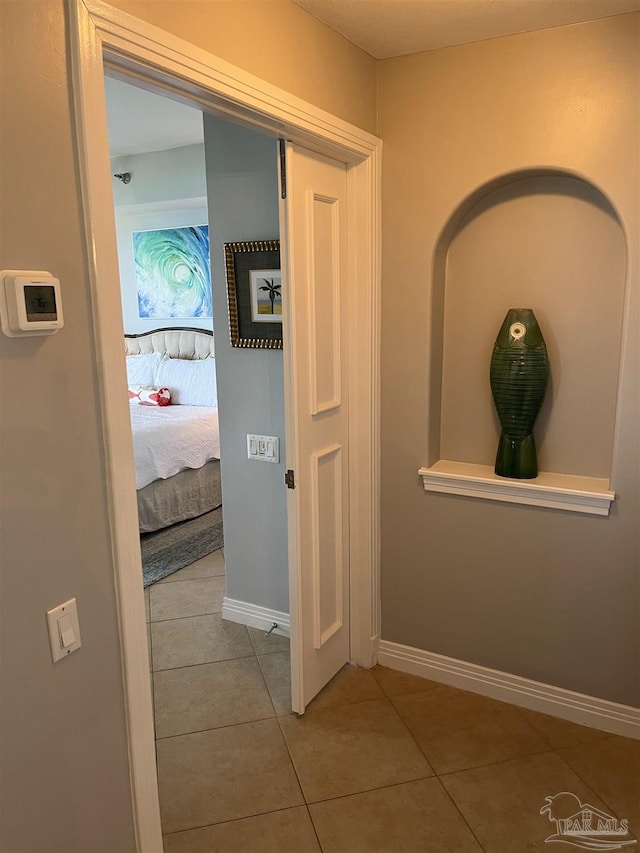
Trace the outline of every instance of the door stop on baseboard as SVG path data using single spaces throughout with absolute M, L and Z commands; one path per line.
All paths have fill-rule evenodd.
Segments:
M 270 628 L 266 633 L 265 636 L 269 636 L 278 626 L 278 624 L 274 622 L 273 622 Z

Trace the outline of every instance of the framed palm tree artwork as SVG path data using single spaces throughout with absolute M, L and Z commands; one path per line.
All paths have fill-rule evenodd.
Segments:
M 231 346 L 249 348 L 282 349 L 282 283 L 280 267 L 280 244 L 278 240 L 224 243 Z
M 280 271 L 270 270 L 251 270 L 249 274 L 249 280 L 251 299 L 251 316 L 253 322 L 282 322 L 282 307 L 281 276 Z

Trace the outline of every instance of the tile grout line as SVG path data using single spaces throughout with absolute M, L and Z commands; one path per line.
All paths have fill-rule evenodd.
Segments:
M 191 614 L 183 616 L 174 616 L 164 619 L 150 620 L 150 624 L 157 624 L 166 622 L 171 621 L 176 621 L 184 619 L 196 618 L 202 616 L 221 615 L 222 611 L 211 611 L 213 612 Z
M 300 777 L 283 728 L 280 721 L 280 717 L 276 716 L 282 739 L 288 754 L 290 762 L 298 784 L 311 825 L 319 847 L 321 851 L 324 851 L 313 817 L 310 810 L 308 801 L 301 782 Z
M 283 653 L 284 650 L 280 652 L 273 651 L 257 654 L 253 649 L 247 654 L 242 654 L 231 657 L 227 657 L 210 660 L 206 660 L 183 664 L 171 667 L 165 667 L 152 670 L 155 672 L 172 672 L 180 669 L 184 669 L 197 666 L 212 665 L 212 664 L 229 662 L 235 660 L 246 660 L 252 657 L 256 657 L 262 673 L 262 668 L 260 664 L 260 658 Z M 165 620 L 162 622 L 148 623 L 151 625 L 164 624 L 164 621 L 179 621 L 177 620 Z M 265 680 L 265 685 L 271 698 L 271 695 L 268 686 Z M 203 614 L 203 616 L 214 616 L 219 614 Z M 193 618 L 200 618 L 200 616 L 195 617 L 183 617 L 184 619 Z M 247 632 L 247 637 L 250 637 Z
M 385 785 L 377 786 L 348 794 L 344 794 L 333 797 L 326 797 L 321 799 L 308 801 L 303 789 L 300 785 L 307 807 L 325 802 L 329 802 L 379 790 L 390 788 L 419 781 L 423 781 L 432 778 L 436 778 L 434 773 L 430 776 L 419 776 L 415 778 Z M 367 702 L 376 701 L 380 701 L 380 699 L 387 699 L 392 708 L 394 707 L 384 692 L 383 688 L 379 685 L 384 695 L 373 699 L 358 700 L 353 702 L 338 703 L 334 706 L 330 706 L 320 710 L 320 713 L 327 710 L 332 710 L 339 707 L 349 707 Z M 281 717 L 277 717 L 278 721 L 296 774 L 295 762 L 291 753 L 284 731 L 280 722 Z M 427 762 L 429 769 L 434 770 L 427 760 Z M 313 824 L 313 818 L 310 812 L 311 819 Z M 401 723 L 405 725 L 401 718 L 400 719 Z M 288 715 L 281 715 L 284 717 L 290 716 Z
M 164 578 L 158 581 L 153 582 L 149 584 L 149 588 L 154 587 L 162 587 L 170 583 L 189 583 L 213 579 L 214 578 L 226 577 L 225 573 L 220 575 L 210 575 L 185 578 L 177 578 L 172 581 L 169 581 Z
M 389 696 L 374 674 L 374 678 L 380 687 L 391 707 L 408 733 L 419 752 L 424 758 L 428 766 L 433 771 L 433 776 L 426 778 L 433 778 L 437 780 L 437 783 L 451 801 L 462 820 L 464 824 L 478 844 L 481 851 L 485 851 L 485 847 L 477 836 L 473 828 L 467 820 L 455 801 L 442 782 L 439 775 L 436 770 L 432 765 L 426 753 L 422 748 L 395 706 L 390 695 Z
M 480 840 L 460 809 L 455 799 L 443 783 L 441 779 L 455 774 L 471 772 L 478 769 L 496 766 L 518 759 L 550 754 L 556 755 L 583 783 L 595 796 L 601 800 L 612 813 L 617 816 L 605 798 L 598 793 L 559 752 L 562 747 L 556 748 L 551 745 L 548 737 L 531 723 L 521 709 L 511 703 L 503 703 L 515 709 L 528 726 L 546 745 L 546 749 L 528 752 L 491 762 L 466 768 L 462 768 L 444 773 L 439 773 L 433 768 L 436 779 L 451 801 L 483 851 L 485 850 Z M 431 766 L 428 756 L 408 729 L 411 736 L 420 751 Z M 384 688 L 380 685 L 396 711 L 400 715 Z M 606 736 L 594 743 L 611 739 L 614 735 Z M 591 742 L 577 744 L 574 746 L 589 746 Z
M 150 583 L 149 592 L 149 620 L 148 625 L 150 653 L 150 672 L 153 718 L 153 729 L 156 769 L 159 782 L 158 747 L 159 740 L 165 740 L 165 738 L 157 738 L 156 706 L 155 701 L 155 676 L 156 672 L 153 653 L 154 649 L 153 630 L 153 624 L 158 624 L 163 622 L 174 621 L 174 619 L 160 620 L 153 620 L 153 609 L 151 589 L 154 585 Z M 208 576 L 207 578 L 192 578 L 182 581 L 186 583 L 192 580 L 202 580 L 214 577 L 223 577 L 226 584 L 226 565 L 225 572 L 221 575 Z M 209 616 L 217 615 L 214 613 L 208 613 L 204 614 L 196 614 L 194 615 Z M 176 617 L 176 619 L 187 618 L 193 618 L 194 613 L 184 617 Z M 248 637 L 251 647 L 252 645 L 250 637 Z M 157 670 L 160 672 L 165 670 Z M 162 812 L 160 816 L 162 818 Z
M 486 851 L 484 847 L 473 828 L 460 809 L 457 803 L 440 778 L 450 774 L 439 774 L 436 769 L 432 765 L 426 752 L 420 745 L 393 702 L 391 697 L 377 679 L 374 672 L 374 677 L 394 711 L 402 723 L 420 753 L 424 758 L 430 768 L 433 772 L 433 776 L 427 778 L 435 778 L 440 787 L 451 802 L 482 851 Z M 493 762 L 484 766 L 492 766 L 502 762 Z M 454 772 L 466 772 L 463 770 L 459 770 Z M 469 770 L 477 768 L 466 768 Z
M 308 803 L 305 802 L 305 806 L 311 825 L 319 847 L 320 851 L 324 853 L 324 849 L 322 845 L 318 830 L 315 823 Z
M 149 620 L 147 627 L 149 640 L 150 670 L 150 679 L 152 706 L 152 720 L 154 744 L 154 748 L 156 771 L 157 780 L 159 776 L 158 755 L 156 731 L 155 685 L 155 676 L 153 654 L 153 632 L 151 628 L 151 596 L 149 591 Z
M 219 575 L 182 579 L 169 582 L 164 585 L 162 580 L 149 585 L 150 593 L 150 622 L 154 624 L 160 622 L 173 621 L 179 619 L 191 618 L 200 616 L 221 615 L 222 611 L 222 601 L 220 604 L 220 610 L 203 613 L 190 613 L 184 616 L 173 616 L 163 619 L 153 619 L 153 613 L 151 609 L 151 589 L 154 587 L 158 588 L 169 583 L 180 583 L 187 584 L 202 581 L 221 579 L 225 580 L 226 586 L 226 567 L 225 574 Z M 183 567 L 188 569 L 188 566 Z
M 515 709 L 518 714 L 540 738 L 547 743 L 550 749 L 554 751 L 566 747 L 556 747 L 545 733 L 537 728 L 533 722 L 531 722 L 525 712 L 525 709 L 511 703 L 504 703 Z M 604 737 L 590 741 L 586 741 L 573 745 L 577 746 L 609 739 L 616 736 L 614 734 L 608 733 L 601 729 L 590 726 L 581 726 L 591 731 L 601 732 Z M 582 725 L 565 721 L 574 726 L 580 726 Z M 547 716 L 543 712 L 532 712 Z M 561 718 L 551 717 L 554 719 L 563 719 Z
M 248 819 L 252 817 L 264 816 L 282 811 L 286 811 L 295 808 L 305 808 L 310 819 L 315 834 L 317 839 L 317 833 L 311 817 L 297 772 L 291 756 L 280 724 L 278 722 L 278 727 L 294 773 L 298 784 L 303 803 L 296 806 L 288 806 L 278 809 L 274 809 L 267 811 L 241 817 L 204 825 L 183 830 L 179 830 L 173 833 L 167 833 L 167 835 L 176 835 L 181 833 L 204 828 L 208 826 L 217 826 Z M 255 658 L 262 680 L 270 700 L 274 714 L 273 717 L 268 717 L 241 723 L 237 723 L 226 726 L 219 726 L 212 729 L 206 729 L 195 732 L 187 732 L 177 735 L 171 735 L 165 738 L 156 739 L 156 745 L 159 740 L 167 740 L 177 737 L 193 734 L 203 733 L 207 731 L 214 731 L 225 728 L 231 728 L 256 722 L 261 722 L 272 719 L 277 720 L 279 719 L 264 673 L 260 664 L 259 656 L 256 649 L 250 634 L 247 629 L 247 633 L 253 650 L 251 654 L 241 658 L 229 659 L 232 660 L 246 660 L 252 657 Z M 266 652 L 263 654 L 273 654 L 276 652 Z M 201 614 L 204 615 L 216 615 L 214 614 Z M 215 663 L 225 661 L 216 661 Z M 318 839 L 321 850 L 322 848 Z
M 306 804 L 301 804 L 296 806 L 287 806 L 249 815 L 231 818 L 227 820 L 218 821 L 214 823 L 204 824 L 163 834 L 163 838 L 171 836 L 175 836 L 211 827 L 223 826 L 229 824 L 251 819 L 255 817 L 262 817 L 295 809 L 306 808 Z
M 265 688 L 269 697 L 274 714 L 274 717 L 278 718 L 278 714 L 268 684 L 257 653 L 254 645 L 254 656 Z M 250 642 L 252 642 L 250 633 L 249 635 Z
M 456 810 L 478 844 L 482 852 L 486 853 L 485 848 L 477 837 L 474 831 L 441 781 L 439 777 L 434 775 L 426 777 L 420 777 L 371 788 L 367 788 L 361 791 L 342 795 L 315 800 L 306 803 L 307 806 L 319 805 L 360 796 L 366 794 L 387 790 L 413 784 L 412 783 L 433 781 L 437 782 L 446 795 L 452 802 Z
M 521 718 L 525 721 L 530 729 L 545 745 L 545 749 L 538 749 L 489 762 L 440 773 L 432 766 L 435 776 L 439 778 L 457 773 L 466 772 L 501 764 L 517 759 L 556 752 L 556 748 L 550 743 L 549 739 L 532 724 L 518 706 L 499 700 L 492 700 L 516 710 Z M 406 723 L 405 724 L 412 738 L 427 761 L 431 765 L 429 758 L 426 752 L 419 744 Z M 402 716 L 394 704 L 393 697 L 385 693 L 384 688 L 380 685 L 396 712 L 404 722 Z M 409 697 L 418 696 L 431 691 L 427 690 L 414 694 L 406 694 Z M 400 694 L 394 698 L 405 698 L 405 694 Z M 610 738 L 605 736 L 601 740 L 606 740 Z M 437 685 L 445 687 L 447 685 Z
M 249 654 L 247 655 L 242 655 L 235 657 L 224 658 L 212 660 L 200 661 L 193 663 L 183 664 L 179 666 L 154 669 L 154 673 L 167 672 L 173 672 L 182 669 L 186 669 L 198 666 L 205 666 L 220 663 L 225 663 L 236 660 L 247 660 L 255 655 Z
M 205 824 L 169 833 L 165 833 L 167 837 L 171 835 L 179 835 L 183 833 L 206 828 L 210 826 L 219 826 L 240 821 L 249 819 L 253 817 L 258 817 L 292 809 L 301 808 L 306 808 L 311 820 L 314 831 L 317 838 L 317 833 L 313 822 L 313 818 L 310 812 L 309 806 L 337 800 L 345 799 L 376 791 L 398 787 L 415 782 L 424 781 L 431 779 L 437 780 L 440 785 L 449 799 L 451 799 L 457 811 L 459 811 L 457 804 L 448 791 L 442 784 L 441 777 L 435 776 L 425 777 L 394 783 L 349 794 L 312 801 L 296 806 L 288 806 L 278 809 L 274 809 L 267 811 L 241 817 L 220 821 L 210 824 Z M 478 839 L 473 830 L 469 825 L 463 815 L 461 814 L 462 819 L 469 829 L 483 851 L 486 850 Z M 578 773 L 574 771 L 583 782 L 595 795 L 599 797 L 608 808 L 611 807 L 596 792 L 592 790 L 591 786 L 586 783 Z M 468 772 L 463 769 L 453 773 Z M 481 765 L 485 768 L 493 765 Z M 570 765 L 566 765 L 573 771 L 574 770 Z M 478 768 L 468 768 L 469 771 Z M 494 764 L 505 763 L 501 761 Z M 555 750 L 550 750 L 550 752 L 555 752 Z M 562 755 L 557 757 L 562 759 Z M 512 760 L 507 758 L 505 761 Z M 452 774 L 443 774 L 447 776 Z M 547 754 L 546 753 L 537 753 L 539 754 Z
M 499 759 L 495 761 L 447 771 L 442 773 L 436 773 L 437 778 L 445 778 L 460 773 L 472 772 L 476 770 L 485 769 L 489 767 L 498 766 L 521 759 L 550 754 L 555 751 L 551 748 L 547 748 L 530 752 L 521 753 L 504 758 Z
M 495 761 L 469 767 L 440 773 L 433 767 L 434 775 L 439 781 L 443 778 L 454 774 L 470 772 L 479 769 L 500 765 L 521 758 L 526 758 L 540 755 L 553 754 L 557 755 L 570 770 L 575 773 L 586 786 L 610 808 L 611 808 L 604 798 L 588 784 L 571 764 L 559 754 L 559 749 L 569 747 L 554 747 L 550 742 L 547 736 L 533 725 L 519 707 L 510 703 L 502 703 L 516 710 L 521 718 L 526 722 L 528 726 L 546 745 L 545 749 L 528 752 Z M 410 735 L 427 761 L 429 762 L 428 756 L 413 736 L 409 728 Z M 593 742 L 597 743 L 611 739 L 616 735 L 605 735 L 600 739 Z M 380 686 L 396 711 L 400 715 L 392 701 L 392 697 L 384 692 L 384 687 Z M 454 803 L 458 807 L 448 789 L 441 783 L 443 788 Z M 582 742 L 574 746 L 589 746 L 592 742 Z M 421 695 L 420 693 L 407 695 Z M 469 826 L 474 835 L 473 829 Z
M 236 660 L 247 660 L 254 658 L 273 711 L 273 716 L 263 717 L 252 720 L 211 727 L 204 729 L 178 733 L 159 738 L 156 737 L 156 743 L 161 740 L 165 741 L 173 738 L 204 733 L 208 731 L 216 731 L 273 719 L 278 719 L 278 715 L 267 683 L 259 660 L 259 656 L 256 652 L 252 642 L 253 653 L 239 658 L 233 658 L 216 661 L 194 664 L 162 670 L 158 670 L 158 672 L 173 672 L 198 666 L 205 666 L 214 665 L 218 663 L 225 663 Z M 249 633 L 249 639 L 251 643 L 251 638 Z
M 204 734 L 208 732 L 215 732 L 240 726 L 245 726 L 277 719 L 275 712 L 273 716 L 262 717 L 241 722 L 231 723 L 219 726 L 210 727 L 205 729 L 200 729 L 192 731 L 183 732 L 162 737 L 156 737 L 156 742 L 163 741 L 167 741 L 179 737 L 184 737 L 199 734 Z
M 224 573 L 217 575 L 199 575 L 195 577 L 185 578 L 173 578 L 171 575 L 164 578 L 149 585 L 150 586 L 154 586 L 167 584 L 177 582 L 189 582 L 192 580 L 203 580 L 218 577 L 225 577 Z M 180 569 L 176 574 L 185 569 Z M 172 580 L 168 580 L 170 576 Z M 183 568 L 189 568 L 187 566 Z
M 588 783 L 578 771 L 578 770 L 571 765 L 569 761 L 560 755 L 558 748 L 552 751 L 562 761 L 564 765 L 570 769 L 587 788 L 590 791 L 607 807 L 612 815 L 616 817 L 620 820 L 620 816 L 616 814 L 616 812 L 609 804 L 606 798 L 599 793 L 592 784 Z M 587 746 L 590 744 L 579 744 L 575 746 Z M 570 747 L 561 747 L 559 749 L 566 748 L 572 748 Z M 607 740 L 610 738 L 605 738 L 602 740 Z
M 435 776 L 419 776 L 414 778 L 372 787 L 346 794 L 340 794 L 335 796 L 331 796 L 316 800 L 306 801 L 307 805 L 312 806 L 358 796 L 388 789 L 395 788 L 414 783 L 439 779 Z
M 405 721 L 394 704 L 390 696 L 387 695 L 383 688 L 384 698 L 385 698 L 404 728 L 420 754 L 424 759 L 432 772 L 432 776 L 436 776 L 438 775 L 435 769 L 432 765 L 424 749 L 419 744 Z
M 149 620 L 146 625 L 148 633 L 148 637 L 150 664 L 150 676 L 152 700 L 153 719 L 154 739 L 155 741 L 155 680 L 154 676 L 155 672 L 153 656 L 153 635 L 151 617 L 151 597 L 149 592 Z
M 481 851 L 487 852 L 485 847 L 478 837 L 475 831 L 461 810 L 453 796 L 444 785 L 440 777 L 436 776 L 437 781 L 440 787 L 451 802 L 465 824 L 477 842 Z
M 390 695 L 386 692 L 383 685 L 379 682 L 374 673 L 374 677 L 394 711 L 402 723 L 420 753 L 424 758 L 434 775 L 427 778 L 432 778 L 436 779 L 439 786 L 444 792 L 446 797 L 451 801 L 455 809 L 473 837 L 476 841 L 481 851 L 485 851 L 485 847 L 477 836 L 474 830 L 441 780 L 439 775 L 436 770 L 432 765 L 426 753 L 422 748 L 395 706 Z

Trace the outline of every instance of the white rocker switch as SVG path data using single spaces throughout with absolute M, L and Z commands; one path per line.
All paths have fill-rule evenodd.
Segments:
M 48 629 L 53 662 L 55 663 L 81 647 L 81 642 L 76 599 L 74 598 L 47 612 Z
M 66 615 L 59 619 L 58 620 L 58 625 L 60 637 L 60 646 L 66 650 L 71 647 L 75 642 L 76 638 L 73 628 L 72 619 L 71 615 Z

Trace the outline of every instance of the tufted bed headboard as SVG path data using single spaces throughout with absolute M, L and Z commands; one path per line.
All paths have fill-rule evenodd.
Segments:
M 174 327 L 133 334 L 125 334 L 125 355 L 136 355 L 145 353 L 160 352 L 173 358 L 190 359 L 203 359 L 215 357 L 213 331 L 184 327 Z

